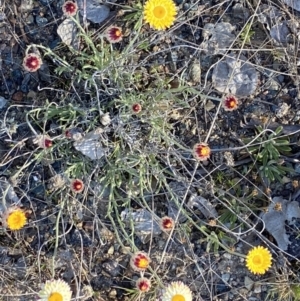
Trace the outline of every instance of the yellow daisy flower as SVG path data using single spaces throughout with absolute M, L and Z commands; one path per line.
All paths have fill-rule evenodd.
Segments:
M 14 206 L 10 208 L 4 213 L 3 224 L 6 227 L 10 230 L 19 230 L 25 226 L 27 219 L 24 211 L 19 208 Z
M 265 274 L 265 273 L 271 266 L 272 256 L 270 252 L 267 248 L 260 246 L 256 246 L 258 247 L 255 247 L 249 251 L 246 257 L 246 265 L 247 267 L 252 273 L 257 274 Z
M 145 271 L 149 266 L 151 261 L 148 255 L 144 252 L 138 251 L 131 256 L 130 262 L 130 266 L 131 266 L 133 270 L 138 271 Z
M 50 281 L 46 281 L 42 290 L 38 293 L 39 299 L 41 301 L 70 301 L 72 293 L 69 286 L 65 281 L 61 280 L 52 280 Z
M 149 0 L 145 3 L 144 10 L 144 16 L 145 22 L 150 24 L 151 27 L 157 30 L 164 30 L 169 27 L 174 23 L 176 14 L 177 12 L 175 4 L 172 0 Z
M 193 154 L 196 160 L 201 161 L 205 161 L 210 158 L 211 151 L 210 147 L 205 143 L 197 143 L 193 148 Z
M 164 301 L 192 301 L 192 293 L 188 286 L 183 283 L 184 282 L 177 281 L 176 282 L 172 282 L 166 287 L 165 291 L 161 297 L 161 300 Z

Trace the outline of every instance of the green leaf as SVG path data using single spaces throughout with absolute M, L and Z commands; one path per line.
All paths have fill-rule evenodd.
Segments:
M 280 125 L 275 131 L 275 132 L 277 135 L 281 133 L 283 129 L 282 125 L 281 127 Z

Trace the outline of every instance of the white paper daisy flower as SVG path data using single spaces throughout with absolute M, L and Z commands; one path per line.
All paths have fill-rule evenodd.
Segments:
M 162 301 L 192 301 L 192 293 L 188 286 L 183 283 L 179 281 L 175 282 L 171 282 L 166 288 L 161 298 Z
M 40 299 L 38 300 L 43 301 L 70 301 L 72 293 L 69 286 L 65 281 L 61 280 L 52 280 L 50 281 L 46 281 L 43 288 L 38 294 Z

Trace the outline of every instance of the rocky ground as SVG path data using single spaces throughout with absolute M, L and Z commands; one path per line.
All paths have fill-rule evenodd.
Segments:
M 300 7 L 297 1 L 217 1 L 177 0 L 178 13 L 175 24 L 167 31 L 155 31 L 142 22 L 142 1 L 79 1 L 78 23 L 67 23 L 62 11 L 63 0 L 1 0 L 0 5 L 0 39 L 1 59 L 0 100 L 0 186 L 2 215 L 7 207 L 17 203 L 26 213 L 28 223 L 19 231 L 11 231 L 0 225 L 0 301 L 35 301 L 42 284 L 48 279 L 61 278 L 71 285 L 74 300 L 157 300 L 164 286 L 175 280 L 183 281 L 193 291 L 194 301 L 223 300 L 299 300 L 299 252 L 300 202 L 299 187 L 300 169 L 299 148 L 300 116 L 298 58 Z M 152 281 L 152 289 L 143 296 L 135 289 L 135 281 L 141 276 L 129 266 L 131 254 L 138 249 L 147 252 L 151 258 L 151 269 L 144 274 Z M 252 246 L 263 245 L 272 252 L 273 262 L 271 269 L 262 276 L 253 275 L 245 266 L 245 256 Z M 28 48 L 40 53 L 44 65 L 36 72 L 26 72 L 21 64 Z M 192 154 L 193 145 L 206 141 L 212 150 L 210 160 L 197 163 Z M 109 25 L 121 26 L 124 36 L 121 42 L 112 45 L 102 36 Z M 170 234 L 162 232 L 157 222 L 164 216 L 170 216 L 176 220 L 175 230 Z M 222 99 L 229 94 L 236 94 L 239 104 L 237 110 L 230 112 L 221 107 Z M 46 133 L 54 145 L 47 149 L 38 148 L 34 139 Z M 84 182 L 85 190 L 77 195 L 70 188 L 71 180 L 78 178 Z M 141 114 L 135 114 L 130 110 L 135 102 L 142 105 Z

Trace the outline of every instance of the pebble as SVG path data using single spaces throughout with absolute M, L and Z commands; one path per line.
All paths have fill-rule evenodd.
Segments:
M 36 22 L 38 26 L 42 26 L 48 24 L 48 19 L 44 17 L 38 16 L 36 16 Z
M 246 276 L 245 277 L 244 282 L 244 286 L 250 291 L 252 289 L 254 282 L 250 277 Z
M 281 103 L 276 110 L 275 113 L 278 118 L 282 118 L 284 116 L 289 112 L 290 106 L 286 103 Z
M 16 102 L 20 102 L 22 101 L 24 97 L 24 93 L 21 91 L 17 91 L 12 95 L 11 99 Z
M 108 249 L 107 254 L 112 255 L 114 254 L 114 246 L 112 246 Z
M 12 78 L 14 82 L 15 82 L 17 86 L 21 85 L 23 80 L 23 75 L 20 69 L 16 69 L 12 71 Z
M 25 20 L 26 23 L 30 25 L 34 24 L 34 18 L 32 14 L 28 15 L 28 16 Z
M 254 292 L 257 293 L 261 293 L 262 289 L 261 290 L 262 287 L 260 283 L 256 282 L 254 285 Z
M 114 299 L 117 295 L 117 293 L 116 289 L 112 289 L 109 293 L 109 297 Z
M 233 256 L 229 253 L 225 253 L 224 256 L 224 258 L 229 259 L 233 258 L 231 257 Z
M 296 163 L 294 169 L 295 169 L 295 173 L 300 174 L 300 163 Z
M 124 254 L 130 254 L 131 250 L 131 248 L 129 247 L 122 247 L 121 249 L 121 253 Z
M 222 274 L 222 279 L 225 283 L 229 281 L 231 274 L 227 273 L 223 273 L 225 274 Z
M 4 97 L 0 96 L 0 109 L 1 109 L 5 107 L 8 101 L 4 98 Z
M 217 283 L 216 286 L 216 292 L 219 294 L 227 292 L 230 290 L 230 287 L 225 284 L 226 283 L 221 282 L 219 283 Z

